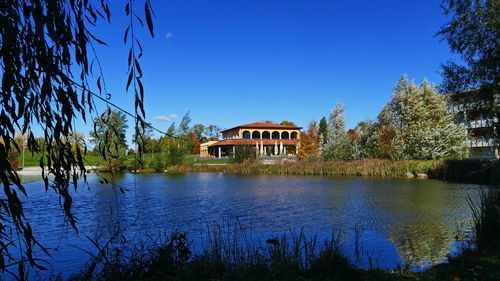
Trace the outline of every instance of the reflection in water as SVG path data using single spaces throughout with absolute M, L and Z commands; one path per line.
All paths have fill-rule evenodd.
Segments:
M 474 197 L 476 187 L 471 185 L 450 184 L 442 181 L 410 179 L 380 179 L 258 175 L 246 176 L 229 175 L 221 173 L 173 174 L 125 174 L 115 177 L 116 183 L 127 190 L 125 194 L 117 193 L 110 184 L 100 184 L 95 175 L 89 178 L 89 188 L 80 188 L 74 194 L 74 213 L 78 219 L 79 235 L 65 225 L 64 218 L 53 193 L 45 193 L 42 182 L 28 183 L 29 197 L 26 206 L 26 212 L 41 242 L 57 250 L 50 259 L 56 271 L 68 275 L 89 257 L 77 248 L 96 251 L 82 233 L 98 240 L 108 239 L 116 229 L 124 230 L 123 234 L 127 241 L 138 242 L 176 229 L 187 231 L 196 246 L 208 222 L 218 222 L 230 218 L 236 218 L 257 237 L 264 239 L 276 234 L 303 227 L 309 236 L 317 233 L 319 237 L 326 237 L 334 230 L 341 230 L 347 237 L 347 254 L 354 256 L 352 244 L 354 229 L 363 229 L 361 239 L 365 250 L 379 258 L 379 265 L 384 268 L 393 268 L 401 261 L 408 261 L 419 267 L 441 261 L 455 246 L 456 226 L 469 223 L 470 214 L 466 201 L 468 196 Z

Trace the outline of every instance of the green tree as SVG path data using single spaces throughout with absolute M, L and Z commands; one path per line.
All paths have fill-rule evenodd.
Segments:
M 460 54 L 464 64 L 460 65 L 451 61 L 448 62 L 442 66 L 443 72 L 443 81 L 442 86 L 445 92 L 457 92 L 468 89 L 489 85 L 494 85 L 500 83 L 500 22 L 499 18 L 500 12 L 500 2 L 497 0 L 444 0 L 442 6 L 445 15 L 451 19 L 440 30 L 436 35 L 447 42 L 452 52 Z
M 466 156 L 467 152 L 466 141 L 466 128 L 455 123 L 455 116 L 447 110 L 447 98 L 439 94 L 436 87 L 424 80 L 420 86 L 415 85 L 413 81 L 409 82 L 405 74 L 394 87 L 392 99 L 383 109 L 379 115 L 379 148 L 382 156 L 396 160 L 409 159 L 421 159 L 460 158 Z
M 126 138 L 126 129 L 128 128 L 126 116 L 123 112 L 119 111 L 108 110 L 99 117 L 94 120 L 94 126 L 95 130 L 90 133 L 93 143 L 96 143 L 101 156 L 104 161 L 104 167 L 106 170 L 115 171 L 121 168 L 125 159 L 127 149 Z
M 333 109 L 330 114 L 328 122 L 328 128 L 324 137 L 326 138 L 326 142 L 323 147 L 322 152 L 322 158 L 325 160 L 346 160 L 350 159 L 350 154 L 349 140 L 345 130 L 344 104 L 337 104 Z
M 251 161 L 255 159 L 256 159 L 256 151 L 255 147 L 252 147 L 243 145 L 241 146 L 236 146 L 235 149 L 235 153 L 233 161 L 236 163 L 241 163 L 247 161 Z
M 156 143 L 154 137 L 154 130 L 151 123 L 145 123 L 145 126 L 142 128 L 140 128 L 140 133 L 138 136 L 135 132 L 132 137 L 132 142 L 139 145 L 140 143 L 140 147 L 142 147 L 144 153 L 149 153 L 154 152 Z
M 178 130 L 178 134 L 181 135 L 185 135 L 190 133 L 190 122 L 192 121 L 189 110 L 183 117 L 179 125 Z
M 205 130 L 205 126 L 201 124 L 195 124 L 194 126 L 193 124 L 192 131 L 193 135 L 195 135 L 197 139 L 198 140 L 199 140 L 203 139 Z
M 206 126 L 205 133 L 211 141 L 212 140 L 217 140 L 219 135 L 222 130 L 218 125 L 214 125 L 213 124 Z
M 327 117 L 322 117 L 319 123 L 319 134 L 320 134 L 322 146 L 323 145 L 326 143 L 326 137 L 328 129 L 328 124 L 326 118 Z
M 350 134 L 351 143 L 352 151 L 352 158 L 354 159 L 377 158 L 379 154 L 378 152 L 377 135 L 378 124 L 372 120 L 367 120 L 358 123 L 352 134 Z
M 491 135 L 497 148 L 500 149 L 500 42 L 500 1 L 496 0 L 443 0 L 442 7 L 449 20 L 436 35 L 447 42 L 452 52 L 460 55 L 462 60 L 461 64 L 450 61 L 442 65 L 442 71 L 443 81 L 441 85 L 443 93 L 458 93 L 462 91 L 474 89 L 474 93 L 470 92 L 454 95 L 457 102 L 461 103 L 463 107 L 469 110 L 477 110 L 477 99 L 483 105 L 480 109 L 484 114 L 491 130 Z
M 39 262 L 33 258 L 33 252 L 48 251 L 37 242 L 23 209 L 24 202 L 28 201 L 26 189 L 11 164 L 8 156 L 19 147 L 14 138 L 17 129 L 28 135 L 27 150 L 42 156 L 39 165 L 49 172 L 43 174 L 45 189 L 54 191 L 60 198 L 60 204 L 70 225 L 76 229 L 76 221 L 71 212 L 72 202 L 70 191 L 77 187 L 81 176 L 85 180 L 84 154 L 88 149 L 76 148 L 76 154 L 70 143 L 71 133 L 75 132 L 74 121 L 78 119 L 85 121 L 90 114 L 95 112 L 93 97 L 99 94 L 89 92 L 91 82 L 95 82 L 101 95 L 107 95 L 103 75 L 98 66 L 98 56 L 93 54 L 94 44 L 106 44 L 92 33 L 94 27 L 110 21 L 111 13 L 107 1 L 52 0 L 3 0 L 0 5 L 0 65 L 1 69 L 0 102 L 0 179 L 3 186 L 0 202 L 2 209 L 0 223 L 0 272 L 12 273 L 15 266 L 19 271 L 19 279 L 25 279 L 26 265 L 36 266 Z M 142 3 L 144 18 L 138 9 L 131 13 L 133 7 L 137 8 L 138 2 L 126 1 L 125 13 L 130 19 L 125 38 L 130 48 L 127 90 L 131 84 L 135 93 L 135 108 L 139 126 L 144 116 L 143 100 L 144 94 L 141 78 L 140 58 L 142 54 L 133 27 L 143 18 L 146 25 L 153 36 L 152 14 L 149 0 Z M 18 254 L 15 258 L 10 254 L 14 248 Z M 12 232 L 18 236 L 12 238 Z
M 297 125 L 293 122 L 284 120 L 284 121 L 281 122 L 280 125 L 291 126 L 295 126 Z
M 175 126 L 175 122 L 173 122 L 168 128 L 166 134 L 167 137 L 171 137 L 174 136 L 176 131 Z
M 164 143 L 161 148 L 161 158 L 163 162 L 164 167 L 168 167 L 174 165 L 178 165 L 182 163 L 186 152 L 186 148 L 180 142 L 173 140 L 171 140 Z

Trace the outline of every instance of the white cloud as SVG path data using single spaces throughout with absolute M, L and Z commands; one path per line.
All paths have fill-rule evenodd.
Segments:
M 178 115 L 176 114 L 171 114 L 167 116 L 156 116 L 152 119 L 159 121 L 169 121 L 178 117 Z
M 171 32 L 167 32 L 165 35 L 165 38 L 169 39 L 173 37 L 175 35 Z

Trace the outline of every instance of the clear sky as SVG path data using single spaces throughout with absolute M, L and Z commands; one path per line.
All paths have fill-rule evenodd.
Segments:
M 404 72 L 419 83 L 425 77 L 436 84 L 440 84 L 439 65 L 452 57 L 446 43 L 434 38 L 435 32 L 446 22 L 438 0 L 398 1 L 232 0 L 171 0 L 167 1 L 152 1 L 155 13 L 155 38 L 148 37 L 147 29 L 141 30 L 140 38 L 145 51 L 141 63 L 144 74 L 146 118 L 163 131 L 175 120 L 178 124 L 183 114 L 190 110 L 193 123 L 216 124 L 224 128 L 264 120 L 288 120 L 302 126 L 329 114 L 332 107 L 338 102 L 346 104 L 347 127 L 354 127 L 356 123 L 368 118 L 375 118 L 380 110 L 390 98 L 392 87 Z M 103 24 L 94 31 L 110 46 L 98 48 L 98 54 L 102 62 L 108 89 L 112 94 L 112 101 L 133 112 L 133 94 L 125 92 L 128 47 L 123 46 L 123 33 L 128 19 L 124 15 L 124 1 L 112 1 L 112 14 L 111 25 Z M 137 7 L 143 12 L 142 0 L 137 0 Z M 153 119 L 160 116 L 169 117 L 170 121 Z M 81 130 L 87 135 L 91 126 Z

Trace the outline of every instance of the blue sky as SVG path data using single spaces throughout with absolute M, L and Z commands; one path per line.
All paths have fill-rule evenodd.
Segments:
M 404 72 L 419 83 L 424 77 L 437 84 L 441 81 L 439 65 L 453 57 L 446 43 L 434 38 L 434 34 L 446 21 L 438 1 L 372 1 L 216 0 L 171 0 L 167 1 L 152 1 L 155 13 L 155 38 L 150 38 L 145 28 L 138 33 L 145 51 L 141 63 L 144 74 L 147 118 L 154 126 L 164 130 L 174 121 L 179 122 L 183 114 L 190 110 L 193 123 L 214 124 L 226 128 L 262 120 L 289 120 L 303 126 L 328 114 L 337 101 L 346 104 L 347 127 L 354 127 L 356 123 L 368 118 L 375 118 L 380 110 L 390 98 L 392 87 Z M 110 46 L 98 48 L 109 92 L 112 92 L 112 101 L 133 111 L 133 95 L 125 92 L 128 47 L 123 46 L 123 33 L 128 19 L 124 15 L 122 1 L 111 1 L 113 14 L 110 26 L 105 24 L 95 29 L 95 33 Z M 159 116 L 170 116 L 169 120 L 154 120 Z M 135 2 L 143 12 L 142 0 Z M 92 127 L 88 125 L 85 134 Z

